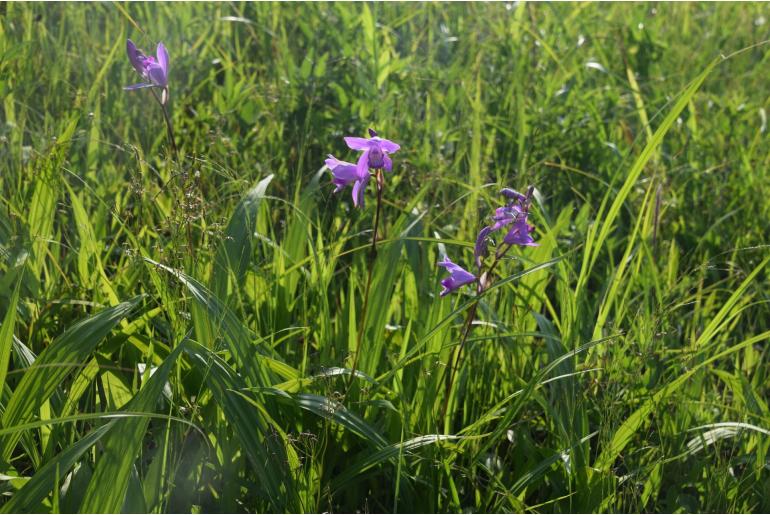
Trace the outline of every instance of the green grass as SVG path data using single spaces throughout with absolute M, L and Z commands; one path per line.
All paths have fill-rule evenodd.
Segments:
M 7 512 L 358 512 L 766 512 L 770 510 L 770 364 L 769 355 L 770 140 L 767 132 L 770 15 L 765 4 L 411 4 L 3 3 L 0 7 L 0 416 L 0 509 Z M 497 269 L 497 284 L 477 299 L 470 288 L 439 298 L 442 253 L 470 268 L 477 233 L 500 200 L 499 187 L 527 188 L 537 187 L 531 218 L 540 247 L 517 249 Z M 386 178 L 377 259 L 369 253 L 375 205 L 373 184 L 364 210 L 353 209 L 349 190 L 335 195 L 323 162 L 328 153 L 353 161 L 341 137 L 364 134 L 369 126 L 402 145 Z M 174 162 L 161 113 L 147 90 L 124 92 L 121 87 L 138 81 L 124 51 L 127 36 L 147 51 L 163 40 L 171 55 L 170 110 L 183 162 Z M 464 317 L 478 299 L 475 320 L 450 392 L 444 388 L 449 361 L 460 345 Z

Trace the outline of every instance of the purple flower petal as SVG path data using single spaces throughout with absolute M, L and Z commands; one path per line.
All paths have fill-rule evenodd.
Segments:
M 509 198 L 522 202 L 526 200 L 526 196 L 510 188 L 504 188 L 499 192 L 503 195 Z
M 155 85 L 151 83 L 137 83 L 139 84 L 135 84 L 123 87 L 123 90 L 133 90 L 151 87 L 154 87 Z
M 147 72 L 148 76 L 153 83 L 158 86 L 165 87 L 167 86 L 167 77 L 165 72 L 159 64 L 153 63 L 148 64 Z
M 446 256 L 443 261 L 439 262 L 438 265 L 446 268 L 450 275 L 450 277 L 441 280 L 441 285 L 445 288 L 440 292 L 440 296 L 444 296 L 451 292 L 456 290 L 465 285 L 473 282 L 477 279 L 475 275 L 467 271 L 454 263 Z
M 132 65 L 139 74 L 144 74 L 144 56 L 137 48 L 131 39 L 127 39 L 126 48 L 128 57 Z
M 156 52 L 158 63 L 163 70 L 165 76 L 168 77 L 168 72 L 169 58 L 168 53 L 165 47 L 161 41 L 157 46 Z
M 383 161 L 384 169 L 389 172 L 393 171 L 392 170 L 392 161 L 388 155 L 384 153 L 383 157 Z
M 337 160 L 333 155 L 329 155 L 329 158 L 325 162 L 328 168 L 332 171 L 333 177 L 332 183 L 336 185 L 335 193 L 341 190 L 349 184 L 358 180 L 357 167 L 355 164 L 345 162 Z
M 504 238 L 504 242 L 510 245 L 531 246 L 538 246 L 529 234 L 534 230 L 534 227 L 528 224 L 524 218 L 521 218 L 514 223 L 511 229 Z
M 394 153 L 400 150 L 400 145 L 389 140 L 377 137 L 371 139 L 377 141 L 384 152 L 390 153 Z
M 368 150 L 371 144 L 369 140 L 364 138 L 356 137 L 345 137 L 344 139 L 349 148 L 353 150 Z
M 357 173 L 358 177 L 362 179 L 369 176 L 369 171 L 368 173 L 369 165 L 369 151 L 367 150 L 362 153 L 357 162 Z
M 361 178 L 355 182 L 353 187 L 352 194 L 354 206 L 364 208 L 364 193 L 369 180 L 368 173 L 365 178 Z

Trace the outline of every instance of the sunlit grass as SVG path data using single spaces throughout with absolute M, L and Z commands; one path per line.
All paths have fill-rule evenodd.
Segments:
M 2 510 L 56 512 L 355 512 L 598 512 L 767 512 L 770 508 L 768 319 L 769 153 L 767 126 L 768 13 L 764 4 L 379 4 L 39 4 L 9 3 L 0 7 L 0 372 Z M 525 188 L 536 187 L 530 217 L 539 247 L 516 248 L 497 267 L 497 283 L 477 298 L 472 287 L 439 298 L 442 257 L 471 268 L 474 240 L 500 199 L 500 187 Z M 325 156 L 355 161 L 342 136 L 364 136 L 369 126 L 401 145 L 385 183 L 376 257 L 370 250 L 376 201 L 371 183 L 365 209 L 353 209 L 349 189 L 334 195 Z M 161 40 L 170 51 L 169 108 L 181 161 L 169 146 L 162 113 L 147 90 L 123 92 L 122 87 L 139 81 L 124 52 L 126 37 L 149 51 Z M 474 322 L 460 354 L 464 320 L 471 308 Z

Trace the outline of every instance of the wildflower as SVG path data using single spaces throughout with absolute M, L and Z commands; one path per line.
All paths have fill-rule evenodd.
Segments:
M 123 90 L 132 90 L 150 87 L 158 87 L 163 88 L 163 95 L 164 103 L 167 96 L 168 86 L 168 70 L 169 58 L 168 53 L 163 43 L 158 43 L 156 51 L 157 58 L 152 56 L 145 56 L 129 38 L 126 45 L 128 57 L 131 63 L 137 72 L 148 81 L 124 87 Z
M 357 163 L 359 177 L 368 172 L 368 169 L 384 169 L 387 171 L 392 171 L 392 161 L 388 155 L 390 153 L 394 153 L 401 149 L 399 145 L 389 140 L 378 137 L 376 132 L 370 128 L 369 131 L 370 139 L 355 137 L 344 137 L 345 141 L 350 149 L 355 150 L 364 151 Z
M 451 261 L 448 257 L 445 257 L 443 261 L 439 262 L 438 265 L 446 268 L 450 275 L 450 276 L 441 280 L 441 284 L 444 289 L 440 292 L 440 296 L 444 296 L 456 290 L 462 286 L 469 284 L 477 280 L 477 277 Z
M 332 183 L 336 186 L 335 193 L 340 191 L 346 186 L 353 183 L 353 188 L 352 195 L 354 204 L 356 207 L 364 205 L 364 192 L 370 178 L 368 171 L 364 171 L 364 173 L 360 175 L 357 165 L 336 159 L 333 155 L 329 154 L 325 162 L 328 168 L 332 171 L 333 176 Z

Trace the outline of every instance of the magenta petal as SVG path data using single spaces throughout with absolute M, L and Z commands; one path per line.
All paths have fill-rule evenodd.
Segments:
M 356 137 L 345 137 L 344 139 L 349 148 L 353 150 L 368 150 L 370 146 L 370 141 L 364 138 Z

